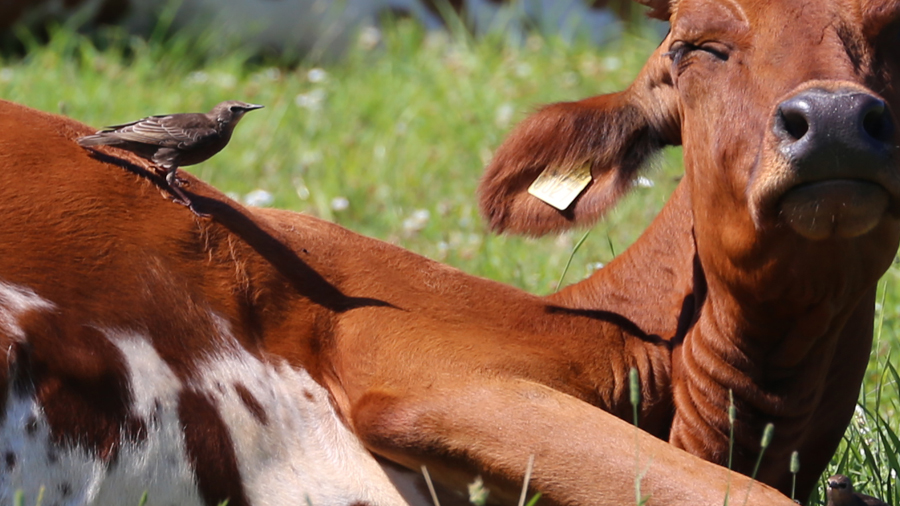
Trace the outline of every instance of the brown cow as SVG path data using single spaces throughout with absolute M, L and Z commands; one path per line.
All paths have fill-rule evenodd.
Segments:
M 499 151 L 482 188 L 484 206 L 495 228 L 540 233 L 596 216 L 626 189 L 642 159 L 666 143 L 683 143 L 688 174 L 664 210 L 635 245 L 591 279 L 545 299 L 463 273 L 316 219 L 281 211 L 247 211 L 196 180 L 189 180 L 198 206 L 215 217 L 207 222 L 158 197 L 159 181 L 137 159 L 111 149 L 91 155 L 72 141 L 90 128 L 3 102 L 0 109 L 0 274 L 0 349 L 6 350 L 7 367 L 0 370 L 0 501 L 21 486 L 32 499 L 45 484 L 48 503 L 128 504 L 148 489 L 152 501 L 186 504 L 269 504 L 307 500 L 313 504 L 393 504 L 421 500 L 396 463 L 413 470 L 425 463 L 440 483 L 455 490 L 480 473 L 498 503 L 511 503 L 524 477 L 528 455 L 536 455 L 532 485 L 551 504 L 617 504 L 634 501 L 636 480 L 652 504 L 722 504 L 727 494 L 750 504 L 790 504 L 788 498 L 675 447 L 721 463 L 727 447 L 727 390 L 735 391 L 737 464 L 744 471 L 755 456 L 763 423 L 774 422 L 777 430 L 762 470 L 763 481 L 784 488 L 789 452 L 801 451 L 800 493 L 808 493 L 846 425 L 870 348 L 874 284 L 893 256 L 898 244 L 896 119 L 900 4 L 882 1 L 848 5 L 681 0 L 671 15 L 673 31 L 627 92 L 546 108 L 523 124 Z M 591 161 L 594 181 L 571 210 L 559 213 L 530 198 L 524 190 L 543 168 L 586 163 Z M 629 417 L 628 368 L 641 373 L 641 427 L 674 443 L 667 444 L 613 416 Z
M 621 503 L 633 500 L 638 475 L 642 494 L 667 505 L 720 504 L 729 493 L 754 505 L 793 504 L 775 490 L 693 456 L 639 430 L 595 406 L 627 414 L 628 367 L 635 366 L 643 378 L 641 416 L 649 428 L 667 417 L 670 347 L 612 312 L 570 309 L 501 284 L 470 276 L 412 253 L 308 216 L 284 211 L 245 209 L 189 176 L 193 201 L 215 218 L 207 221 L 160 197 L 164 183 L 141 159 L 110 147 L 93 154 L 74 143 L 92 128 L 61 118 L 0 101 L 0 242 L 0 345 L 7 363 L 0 370 L 0 502 L 8 503 L 17 489 L 33 504 L 42 487 L 44 504 L 136 504 L 146 490 L 151 504 L 254 504 L 375 505 L 430 504 L 418 476 L 396 464 L 417 470 L 423 462 L 449 492 L 482 474 L 496 503 L 513 503 L 531 455 L 536 455 L 532 489 L 544 493 L 543 504 Z

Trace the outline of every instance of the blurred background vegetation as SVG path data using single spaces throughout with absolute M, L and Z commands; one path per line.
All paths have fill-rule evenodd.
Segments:
M 361 26 L 337 58 L 323 58 L 318 54 L 260 52 L 227 41 L 228 35 L 214 30 L 186 33 L 171 29 L 176 10 L 162 12 L 154 29 L 141 37 L 117 27 L 96 27 L 85 33 L 81 19 L 43 24 L 39 30 L 20 25 L 5 29 L 0 68 L 0 97 L 42 110 L 63 114 L 97 127 L 125 122 L 151 114 L 207 110 L 220 101 L 233 99 L 266 105 L 265 109 L 246 116 L 225 152 L 188 170 L 247 204 L 293 209 L 333 221 L 359 233 L 385 240 L 471 273 L 508 283 L 540 295 L 554 291 L 571 259 L 563 285 L 581 280 L 611 260 L 642 233 L 679 181 L 682 172 L 680 148 L 667 149 L 644 173 L 635 188 L 606 219 L 592 228 L 580 250 L 572 252 L 584 229 L 537 239 L 491 235 L 477 212 L 475 190 L 482 170 L 511 127 L 542 103 L 578 99 L 625 88 L 660 40 L 660 27 L 632 16 L 602 45 L 590 37 L 563 37 L 538 31 L 491 30 L 474 37 L 458 18 L 439 30 L 411 19 L 383 17 L 378 25 Z M 898 414 L 900 377 L 892 364 L 899 353 L 900 271 L 895 264 L 879 283 L 875 345 L 856 416 L 826 476 L 838 472 L 851 476 L 859 489 L 898 505 Z M 813 503 L 823 503 L 823 496 L 814 495 Z

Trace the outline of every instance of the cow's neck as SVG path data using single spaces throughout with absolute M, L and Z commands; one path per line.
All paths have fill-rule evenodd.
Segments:
M 585 309 L 601 309 L 615 312 L 629 319 L 648 334 L 671 340 L 685 323 L 681 320 L 691 317 L 693 274 L 691 268 L 695 252 L 691 231 L 692 225 L 689 190 L 686 184 L 680 183 L 658 215 L 636 242 L 605 267 L 597 271 L 589 278 L 566 288 L 548 297 L 555 302 L 570 307 Z
M 673 392 L 675 412 L 670 438 L 673 443 L 715 462 L 727 463 L 732 424 L 727 414 L 732 401 L 737 411 L 734 427 L 734 467 L 748 474 L 752 469 L 760 449 L 761 436 L 766 423 L 774 423 L 774 439 L 767 451 L 761 478 L 769 467 L 778 474 L 788 464 L 791 452 L 798 449 L 805 458 L 827 461 L 840 435 L 830 434 L 826 437 L 815 433 L 818 416 L 849 418 L 858 392 L 856 387 L 835 390 L 834 385 L 859 385 L 870 349 L 874 286 L 818 272 L 785 254 L 783 267 L 770 263 L 763 278 L 743 274 L 729 279 L 753 280 L 751 286 L 735 285 L 704 270 L 699 260 L 695 265 L 705 285 L 697 292 L 703 298 L 694 323 L 673 355 Z

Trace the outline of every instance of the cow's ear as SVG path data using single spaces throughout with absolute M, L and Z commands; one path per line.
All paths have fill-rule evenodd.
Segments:
M 658 50 L 633 84 L 626 91 L 599 96 L 576 102 L 556 103 L 543 108 L 519 124 L 497 151 L 480 182 L 479 193 L 481 211 L 494 231 L 539 235 L 579 225 L 592 225 L 632 186 L 638 171 L 650 156 L 666 145 L 680 143 L 680 123 L 668 71 Z
M 671 4 L 670 0 L 636 0 L 636 2 L 651 8 L 647 13 L 649 17 L 665 21 L 669 21 L 671 14 Z

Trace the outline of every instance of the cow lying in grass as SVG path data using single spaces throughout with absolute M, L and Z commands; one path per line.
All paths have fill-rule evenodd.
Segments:
M 672 30 L 628 91 L 545 108 L 521 124 L 499 150 L 481 185 L 482 207 L 494 229 L 539 234 L 595 219 L 623 193 L 646 157 L 666 144 L 683 144 L 687 174 L 670 201 L 636 244 L 591 278 L 544 299 L 473 276 L 311 217 L 285 211 L 243 208 L 196 179 L 188 179 L 192 199 L 209 220 L 158 197 L 164 183 L 139 159 L 110 147 L 89 153 L 73 141 L 92 130 L 77 122 L 0 102 L 0 320 L 0 343 L 7 361 L 0 373 L 0 500 L 7 503 L 18 489 L 33 503 L 42 487 L 45 504 L 136 504 L 146 490 L 151 504 L 396 504 L 429 502 L 417 470 L 426 465 L 447 501 L 481 475 L 495 503 L 513 503 L 524 480 L 529 456 L 535 456 L 529 488 L 547 504 L 623 504 L 643 497 L 660 504 L 722 504 L 728 497 L 754 504 L 789 504 L 789 454 L 800 452 L 799 497 L 809 494 L 849 421 L 870 349 L 875 283 L 891 262 L 898 245 L 898 144 L 895 111 L 900 104 L 900 4 L 881 0 L 852 1 L 853 7 L 788 0 L 770 5 L 742 1 L 680 0 L 673 9 L 662 3 L 654 11 L 672 22 Z M 526 192 L 539 175 L 578 173 L 588 186 L 560 212 Z M 749 474 L 766 424 L 775 424 L 774 438 L 760 466 L 760 484 L 720 466 L 728 459 L 730 397 L 735 400 L 734 467 Z M 630 425 L 629 370 L 640 376 L 639 430 Z

